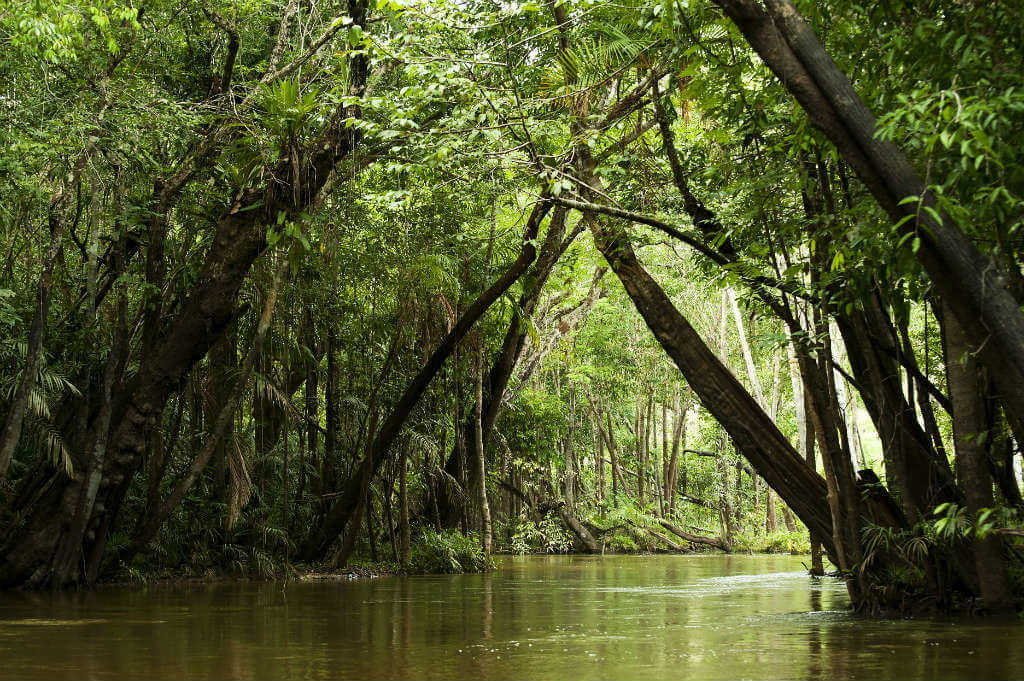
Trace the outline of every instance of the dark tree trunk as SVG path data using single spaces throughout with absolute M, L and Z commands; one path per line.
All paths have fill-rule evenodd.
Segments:
M 974 352 L 954 315 L 945 314 L 945 325 L 947 372 L 950 398 L 954 409 L 953 426 L 956 454 L 957 477 L 965 493 L 968 516 L 975 523 L 982 509 L 993 507 L 993 485 L 988 473 L 986 428 L 984 403 L 981 392 L 983 381 L 979 380 L 979 368 L 974 357 Z M 1009 590 L 1000 536 L 993 533 L 987 537 L 974 540 L 972 548 L 981 596 L 988 609 L 1012 611 L 1013 603 Z
M 811 564 L 810 574 L 814 576 L 825 576 L 822 557 L 822 545 L 820 540 L 815 534 L 810 533 Z M 814 430 L 809 418 L 804 418 L 804 430 L 803 436 L 806 446 L 806 462 L 810 470 L 816 471 Z M 811 408 L 810 399 L 805 390 L 801 396 L 794 398 L 803 400 L 805 409 L 803 413 L 808 414 Z
M 197 452 L 192 464 L 167 497 L 135 530 L 130 544 L 119 556 L 120 560 L 127 562 L 155 538 L 160 528 L 170 514 L 181 502 L 207 465 L 228 431 L 233 421 L 237 406 L 243 394 L 256 362 L 260 356 L 276 302 L 277 295 L 287 267 L 283 265 L 276 273 L 274 283 L 264 302 L 264 307 L 249 349 L 234 385 L 220 408 L 206 441 Z
M 873 295 L 871 303 L 864 311 L 856 311 L 851 315 L 837 314 L 837 323 L 844 339 L 852 371 L 861 389 L 861 398 L 880 436 L 887 467 L 891 468 L 892 478 L 900 490 L 904 511 L 912 524 L 929 515 L 936 505 L 949 501 L 955 502 L 960 499 L 948 462 L 931 447 L 931 441 L 917 420 L 914 408 L 906 399 L 900 385 L 899 370 L 884 346 L 888 337 L 883 321 L 885 314 Z

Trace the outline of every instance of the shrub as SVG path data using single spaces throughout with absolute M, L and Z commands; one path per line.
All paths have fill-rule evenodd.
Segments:
M 572 541 L 558 519 L 549 516 L 539 523 L 523 518 L 512 518 L 499 520 L 496 534 L 501 542 L 501 550 L 516 554 L 539 553 L 566 553 L 572 550 Z
M 732 547 L 735 552 L 765 553 L 788 553 L 796 555 L 810 553 L 810 543 L 809 536 L 806 531 L 794 531 L 780 530 L 766 535 L 756 535 L 746 531 L 735 534 L 733 538 Z
M 616 532 L 608 536 L 605 542 L 605 549 L 610 552 L 615 553 L 639 553 L 640 547 L 630 535 L 623 532 Z
M 478 536 L 474 533 L 465 535 L 451 529 L 441 532 L 429 529 L 423 532 L 411 548 L 409 569 L 410 573 L 427 574 L 476 572 L 485 571 L 491 567 L 491 561 L 484 556 Z

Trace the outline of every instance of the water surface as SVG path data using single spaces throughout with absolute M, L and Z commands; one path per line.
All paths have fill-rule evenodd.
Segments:
M 51 679 L 191 678 L 648 679 L 804 678 L 809 679 L 902 678 L 1024 678 L 1024 627 L 1015 620 L 954 619 L 870 621 L 847 614 L 845 588 L 833 579 L 815 580 L 806 576 L 798 556 L 711 556 L 505 557 L 494 574 L 387 578 L 351 582 L 267 584 L 252 583 L 105 589 L 71 594 L 0 594 L 0 678 Z

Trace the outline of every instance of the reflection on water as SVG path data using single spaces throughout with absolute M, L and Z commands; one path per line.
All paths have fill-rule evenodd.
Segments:
M 1016 620 L 947 619 L 870 621 L 847 615 L 845 590 L 836 580 L 808 578 L 796 557 L 785 556 L 505 557 L 499 570 L 489 575 L 394 577 L 344 583 L 239 584 L 99 590 L 88 594 L 0 594 L 0 678 L 527 678 L 531 679 L 906 678 L 1024 678 L 1024 651 L 1018 642 L 1024 630 Z

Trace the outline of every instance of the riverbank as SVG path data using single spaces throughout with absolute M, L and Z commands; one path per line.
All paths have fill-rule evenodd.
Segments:
M 302 564 L 290 565 L 269 575 L 257 573 L 235 573 L 209 568 L 199 572 L 161 570 L 148 574 L 134 571 L 131 577 L 122 576 L 96 583 L 96 589 L 106 589 L 139 586 L 159 586 L 168 587 L 200 585 L 295 582 L 314 583 L 348 582 L 400 575 L 413 576 L 448 574 L 471 574 L 494 571 L 502 560 L 508 559 L 565 557 L 572 558 L 624 557 L 707 556 L 773 556 L 786 555 L 802 558 L 805 564 L 809 559 L 809 555 L 785 550 L 724 552 L 701 547 L 693 551 L 683 552 L 669 550 L 647 551 L 618 551 L 608 550 L 602 554 L 594 554 L 573 552 L 555 553 L 534 552 L 530 553 L 495 553 L 487 567 L 460 570 L 442 569 L 431 571 L 403 568 L 394 561 L 373 561 L 359 560 L 343 568 L 312 569 Z

